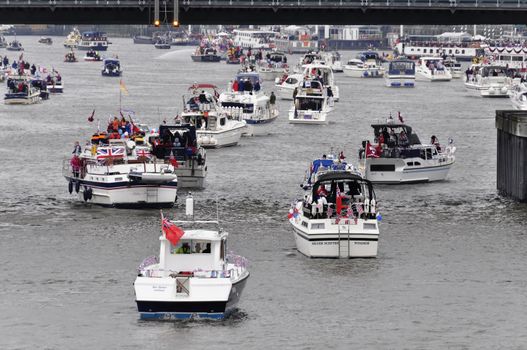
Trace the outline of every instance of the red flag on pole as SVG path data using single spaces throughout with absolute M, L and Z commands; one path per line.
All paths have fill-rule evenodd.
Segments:
M 165 234 L 166 238 L 170 241 L 172 245 L 176 245 L 184 234 L 184 233 L 183 229 L 182 229 L 169 221 L 169 220 L 164 218 L 162 222 L 162 229 Z

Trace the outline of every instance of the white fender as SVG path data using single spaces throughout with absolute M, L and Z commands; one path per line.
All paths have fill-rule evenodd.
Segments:
M 366 213 L 368 213 L 370 209 L 370 202 L 368 198 L 367 197 L 364 201 L 364 209 Z
M 314 217 L 317 213 L 317 203 L 313 201 L 311 204 L 311 213 Z
M 371 213 L 373 213 L 373 215 L 376 211 L 376 203 L 375 199 L 372 199 L 371 202 Z

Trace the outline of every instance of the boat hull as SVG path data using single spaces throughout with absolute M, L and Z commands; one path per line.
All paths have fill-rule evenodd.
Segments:
M 383 70 L 378 68 L 374 69 L 355 69 L 345 68 L 343 73 L 347 76 L 357 78 L 381 78 L 385 75 Z
M 242 135 L 249 136 L 259 136 L 268 135 L 272 128 L 273 122 L 278 118 L 275 116 L 267 119 L 256 120 L 250 119 L 245 119 L 246 123 L 246 131 Z
M 363 173 L 365 178 L 373 183 L 386 184 L 399 184 L 418 183 L 440 181 L 444 181 L 446 178 L 454 162 L 454 161 L 446 162 L 440 165 L 427 165 L 412 167 L 411 168 L 405 165 L 405 161 L 412 161 L 413 159 L 409 158 L 396 163 L 394 171 L 371 171 L 371 165 L 393 164 L 393 162 L 386 162 L 381 158 L 374 159 L 368 158 L 364 168 L 364 163 L 360 162 L 359 170 Z
M 238 144 L 244 131 L 246 127 L 244 122 L 244 125 L 231 129 L 219 131 L 214 131 L 198 130 L 197 133 L 198 138 L 198 142 L 202 147 L 207 148 L 219 148 L 223 147 L 234 146 Z
M 327 112 L 321 112 L 317 114 L 319 115 L 315 117 L 315 115 L 311 114 L 302 114 L 304 115 L 297 114 L 295 117 L 295 112 L 293 111 L 289 111 L 289 123 L 292 124 L 305 124 L 324 125 L 328 124 L 327 116 Z
M 415 76 L 393 76 L 387 75 L 385 79 L 385 84 L 387 87 L 402 88 L 410 88 L 415 87 Z
M 178 185 L 179 188 L 205 188 L 205 180 L 207 172 L 206 167 L 198 168 L 193 170 L 190 168 L 185 168 L 179 167 L 174 170 L 175 174 L 177 175 Z
M 192 61 L 197 62 L 220 62 L 221 60 L 221 56 L 215 55 L 208 55 L 204 56 L 196 55 L 191 55 Z
M 48 83 L 47 88 L 50 93 L 63 93 L 63 86 L 62 84 L 58 85 L 49 84 Z
M 87 51 L 91 50 L 100 51 L 107 51 L 108 47 L 109 46 L 98 43 L 97 44 L 93 43 L 94 44 L 86 45 L 80 45 L 82 44 L 77 45 L 77 49 L 80 50 Z
M 40 95 L 41 94 L 35 94 L 35 95 L 23 97 L 10 96 L 6 96 L 3 102 L 7 105 L 28 105 L 37 103 L 41 100 Z
M 470 82 L 466 82 L 465 85 L 468 91 L 477 96 L 485 97 L 500 98 L 509 98 L 509 88 L 504 85 L 480 85 Z
M 432 73 L 421 71 L 416 71 L 416 81 L 440 82 L 444 82 L 451 81 L 452 77 L 450 73 L 447 70 L 442 73 L 430 74 Z

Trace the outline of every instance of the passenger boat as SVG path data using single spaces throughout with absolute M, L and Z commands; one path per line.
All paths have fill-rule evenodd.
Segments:
M 227 241 L 228 233 L 221 228 L 218 221 L 171 221 L 162 217 L 159 256 L 146 258 L 140 265 L 134 284 L 135 296 L 140 318 L 146 320 L 165 320 L 198 318 L 213 319 L 223 319 L 229 316 L 237 305 L 249 276 L 247 259 L 227 252 Z M 187 216 L 193 215 L 193 197 L 187 197 Z M 212 229 L 207 229 L 207 225 L 213 225 Z M 184 225 L 191 227 L 183 229 Z
M 172 207 L 177 199 L 177 176 L 174 172 L 174 166 L 145 157 L 141 157 L 137 152 L 135 143 L 131 140 L 121 139 L 109 139 L 107 134 L 104 139 L 92 139 L 92 146 L 87 148 L 79 157 L 65 160 L 62 173 L 68 182 L 68 189 L 70 193 L 76 192 L 78 200 L 103 206 L 122 208 Z
M 482 66 L 473 66 L 473 74 L 469 77 L 469 81 L 465 82 L 465 86 L 468 90 L 477 95 L 483 97 L 500 97 L 504 98 L 509 97 L 509 90 L 512 86 L 513 82 L 514 70 L 504 65 L 486 65 Z
M 319 81 L 311 80 L 304 80 L 302 87 L 299 88 L 294 100 L 293 105 L 289 111 L 289 123 L 296 124 L 328 124 L 327 116 L 332 109 L 331 103 L 327 95 L 326 90 Z
M 344 74 L 351 77 L 360 78 L 380 78 L 384 76 L 384 68 L 377 52 L 371 51 L 367 51 L 360 54 L 357 59 L 350 60 L 344 68 Z
M 323 88 L 326 90 L 327 96 L 335 101 L 339 101 L 339 89 L 335 82 L 334 75 L 332 69 L 328 66 L 322 63 L 314 63 L 312 64 L 304 65 L 303 75 L 305 80 L 319 80 L 322 84 Z
M 108 48 L 108 41 L 106 33 L 100 32 L 91 31 L 89 32 L 83 32 L 81 38 L 80 43 L 76 46 L 80 50 L 85 50 L 106 51 Z
M 378 248 L 379 230 L 378 221 L 382 218 L 378 212 L 375 193 L 371 182 L 365 179 L 356 171 L 339 160 L 331 159 L 319 159 L 312 162 L 310 173 L 317 173 L 312 185 L 308 187 L 304 199 L 294 202 L 288 216 L 290 222 L 293 228 L 297 250 L 306 256 L 312 258 L 373 258 L 377 256 Z
M 240 29 L 233 30 L 234 36 L 233 40 L 234 46 L 238 46 L 245 49 L 253 49 L 271 50 L 275 48 L 275 44 L 274 42 L 277 32 L 260 30 Z
M 53 41 L 51 37 L 41 37 L 38 41 L 39 43 L 48 45 L 52 45 L 53 43 Z
M 73 29 L 68 35 L 63 44 L 65 48 L 77 48 L 77 47 L 81 40 L 81 35 L 77 28 L 73 28 Z
M 69 52 L 65 55 L 64 62 L 70 63 L 74 63 L 78 61 L 74 52 L 72 51 L 70 52 Z
M 474 41 L 472 37 L 468 36 L 464 38 L 460 37 L 460 33 L 445 33 L 438 36 L 411 35 L 402 40 L 398 41 L 395 47 L 395 51 L 400 55 L 417 59 L 421 57 L 438 56 L 452 56 L 459 61 L 469 61 L 474 57 L 483 56 L 483 48 L 480 42 Z
M 237 74 L 233 83 L 229 85 L 228 90 L 220 94 L 219 101 L 223 112 L 232 119 L 236 120 L 245 121 L 247 126 L 244 135 L 255 136 L 269 134 L 271 125 L 277 118 L 279 113 L 275 105 L 270 105 L 270 98 L 262 91 L 260 78 L 258 73 L 246 73 L 242 72 Z
M 288 72 L 287 58 L 285 54 L 278 52 L 274 52 L 270 53 L 267 53 L 263 59 L 257 62 L 256 70 L 264 80 L 274 80 L 282 76 Z
M 4 102 L 6 105 L 17 104 L 28 105 L 37 103 L 41 100 L 40 95 L 40 91 L 31 84 L 30 80 L 20 77 L 9 77 L 7 84 L 7 91 L 4 98 Z
M 489 46 L 484 49 L 485 58 L 486 56 L 489 60 L 489 63 L 501 66 L 507 66 L 512 69 L 525 69 L 527 66 L 527 47 L 520 46 L 506 47 Z
M 514 110 L 527 110 L 527 87 L 523 84 L 516 84 L 510 89 L 509 90 L 509 96 Z
M 114 58 L 108 58 L 110 59 L 105 59 L 103 63 L 103 68 L 101 72 L 102 76 L 117 77 L 122 75 L 122 72 L 119 60 Z
M 6 49 L 9 51 L 24 51 L 24 49 L 19 41 L 16 39 L 9 43 Z
M 391 87 L 415 87 L 415 64 L 413 61 L 406 59 L 394 59 L 389 63 L 389 67 L 388 71 L 385 75 L 385 80 L 386 86 Z
M 237 145 L 242 135 L 246 128 L 246 121 L 241 121 L 228 119 L 226 114 L 222 112 L 218 100 L 219 94 L 216 86 L 209 84 L 194 84 L 188 89 L 191 95 L 187 100 L 184 96 L 184 110 L 181 116 L 183 122 L 196 126 L 196 131 L 198 139 L 198 144 L 206 148 L 217 148 Z
M 451 145 L 451 140 L 446 148 L 437 144 L 437 139 L 433 136 L 434 141 L 429 144 L 421 144 L 419 138 L 412 128 L 402 122 L 396 122 L 391 118 L 385 123 L 377 123 L 371 125 L 374 131 L 376 145 L 367 140 L 362 143 L 363 148 L 359 151 L 359 168 L 365 179 L 375 183 L 396 184 L 428 182 L 445 180 L 450 169 L 455 161 L 455 147 Z
M 301 86 L 303 82 L 303 78 L 304 78 L 302 74 L 286 74 L 279 78 L 275 78 L 275 86 L 279 98 L 285 100 L 293 100 L 293 96 L 295 89 L 297 89 Z
M 194 62 L 220 62 L 222 56 L 218 55 L 218 54 L 216 49 L 212 48 L 208 48 L 198 47 L 195 52 L 191 57 Z
M 207 173 L 206 154 L 204 149 L 197 142 L 196 128 L 193 125 L 182 123 L 171 125 L 160 125 L 158 135 L 150 135 L 149 143 L 152 145 L 152 153 L 157 159 L 162 160 L 174 166 L 174 172 L 178 178 L 178 188 L 204 188 Z
M 102 60 L 102 58 L 98 52 L 94 50 L 90 50 L 88 51 L 87 51 L 85 56 L 84 57 L 84 61 L 95 62 L 103 61 Z
M 46 77 L 47 87 L 50 93 L 63 93 L 63 81 L 61 75 L 54 68 L 51 73 Z
M 329 51 L 331 52 L 326 52 L 322 53 L 322 57 L 325 63 L 330 66 L 334 73 L 340 73 L 344 71 L 344 66 L 342 65 L 340 52 L 335 51 Z
M 449 81 L 453 78 L 450 72 L 443 64 L 443 59 L 439 57 L 421 57 L 416 67 L 416 80 L 434 82 Z
M 451 74 L 452 78 L 455 79 L 459 79 L 463 77 L 464 73 L 462 69 L 461 63 L 460 63 L 453 57 L 448 57 L 443 61 L 444 65 Z

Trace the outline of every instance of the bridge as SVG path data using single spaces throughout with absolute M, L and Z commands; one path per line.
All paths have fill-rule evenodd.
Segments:
M 524 24 L 527 19 L 527 0 L 262 0 L 97 0 L 0 0 L 0 23 L 15 24 L 152 24 L 158 19 L 161 23 L 194 24 Z

